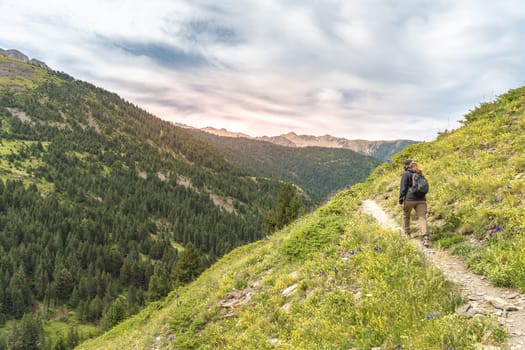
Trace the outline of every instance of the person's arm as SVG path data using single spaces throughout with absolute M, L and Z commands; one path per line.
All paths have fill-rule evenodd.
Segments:
M 400 187 L 399 204 L 403 204 L 406 196 L 408 192 L 409 186 L 409 173 L 405 171 L 402 176 L 401 181 Z

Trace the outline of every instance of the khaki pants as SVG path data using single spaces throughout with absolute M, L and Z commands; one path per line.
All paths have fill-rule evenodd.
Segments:
M 427 220 L 427 205 L 426 201 L 404 201 L 403 206 L 403 218 L 404 230 L 405 234 L 410 235 L 410 215 L 412 210 L 415 209 L 418 218 L 419 226 L 420 231 L 422 232 L 424 236 L 428 236 L 429 232 Z

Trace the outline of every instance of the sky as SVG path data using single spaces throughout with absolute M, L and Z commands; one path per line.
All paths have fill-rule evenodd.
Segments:
M 0 48 L 20 50 L 30 57 L 42 60 L 52 68 L 111 91 L 163 119 L 196 127 L 215 127 L 256 136 L 271 136 L 292 132 L 318 136 L 327 134 L 352 139 L 383 140 L 406 139 L 431 141 L 442 131 L 457 128 L 464 115 L 483 102 L 491 101 L 509 89 L 525 85 L 525 1 L 517 0 L 403 0 L 220 0 L 110 0 L 72 1 L 0 0 Z

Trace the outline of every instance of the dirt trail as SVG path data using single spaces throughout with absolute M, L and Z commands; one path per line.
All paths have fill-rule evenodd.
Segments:
M 507 329 L 509 336 L 505 349 L 512 350 L 520 350 L 525 349 L 525 295 L 510 289 L 494 287 L 482 277 L 469 271 L 458 257 L 449 255 L 444 251 L 423 247 L 420 239 L 415 238 L 410 241 L 421 250 L 427 258 L 443 271 L 446 278 L 456 283 L 460 288 L 469 301 L 466 305 L 462 305 L 456 310 L 457 314 L 473 317 L 477 314 L 485 315 L 489 313 L 495 315 L 502 326 Z M 401 228 L 374 200 L 364 200 L 362 207 L 363 212 L 372 216 L 383 226 L 401 232 Z M 480 346 L 479 349 L 500 349 L 495 347 Z

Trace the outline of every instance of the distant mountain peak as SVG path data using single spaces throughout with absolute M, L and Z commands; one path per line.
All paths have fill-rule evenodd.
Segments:
M 246 134 L 242 133 L 231 132 L 223 128 L 219 129 L 208 127 L 199 130 L 218 136 L 237 138 L 241 137 L 256 140 L 269 142 L 278 145 L 288 147 L 311 147 L 340 148 L 349 149 L 362 154 L 385 160 L 402 149 L 406 146 L 418 142 L 411 140 L 401 140 L 387 141 L 381 140 L 377 141 L 359 140 L 353 140 L 337 137 L 327 134 L 322 136 L 304 135 L 300 135 L 293 131 L 277 136 L 272 136 L 252 137 Z

